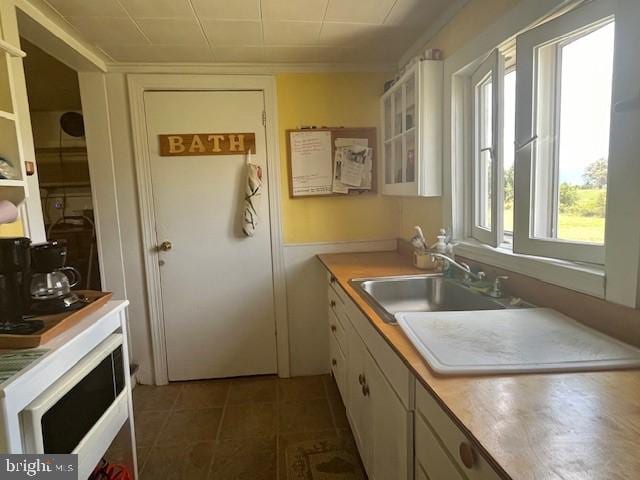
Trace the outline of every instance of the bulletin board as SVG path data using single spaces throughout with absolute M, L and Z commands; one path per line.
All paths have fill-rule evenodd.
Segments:
M 286 141 L 290 199 L 322 196 L 343 196 L 376 193 L 377 189 L 377 136 L 375 126 L 364 128 L 326 128 L 292 129 L 286 130 Z M 343 155 L 348 154 L 355 155 L 362 154 L 363 168 L 350 161 L 342 162 Z M 344 183 L 339 180 L 350 174 L 349 183 Z M 361 174 L 361 183 L 357 184 L 355 175 Z M 355 165 L 356 170 L 346 168 Z M 339 157 L 336 165 L 336 156 Z

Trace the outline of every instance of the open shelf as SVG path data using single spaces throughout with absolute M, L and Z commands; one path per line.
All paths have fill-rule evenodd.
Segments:
M 15 122 L 16 118 L 14 113 L 5 111 L 4 110 L 0 110 L 0 118 L 3 118 Z
M 23 180 L 15 179 L 0 179 L 0 187 L 20 187 L 24 188 L 26 184 L 27 183 Z

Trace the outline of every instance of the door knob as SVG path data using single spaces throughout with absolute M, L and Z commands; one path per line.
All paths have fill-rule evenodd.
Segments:
M 169 241 L 164 241 L 158 246 L 158 250 L 163 251 L 170 251 L 172 248 L 172 243 Z

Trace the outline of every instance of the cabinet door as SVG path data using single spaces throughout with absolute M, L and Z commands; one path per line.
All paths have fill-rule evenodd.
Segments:
M 408 480 L 412 478 L 413 466 L 412 454 L 413 420 L 412 414 L 408 412 L 384 376 L 382 372 L 371 356 L 367 354 L 365 373 L 368 397 L 371 403 L 372 443 L 371 469 L 368 471 L 371 479 L 380 480 L 394 479 L 401 480 Z
M 346 328 L 348 350 L 349 354 L 347 358 L 347 413 L 360 454 L 361 458 L 366 470 L 370 471 L 371 448 L 372 444 L 371 438 L 372 418 L 370 397 L 364 396 L 363 385 L 366 381 L 366 360 L 369 355 L 363 342 L 349 322 Z

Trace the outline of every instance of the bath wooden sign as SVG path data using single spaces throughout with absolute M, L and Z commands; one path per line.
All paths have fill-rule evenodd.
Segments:
M 255 154 L 255 133 L 197 133 L 195 134 L 163 134 L 159 135 L 160 148 L 160 156 L 185 156 L 208 155 L 238 155 L 250 153 Z

